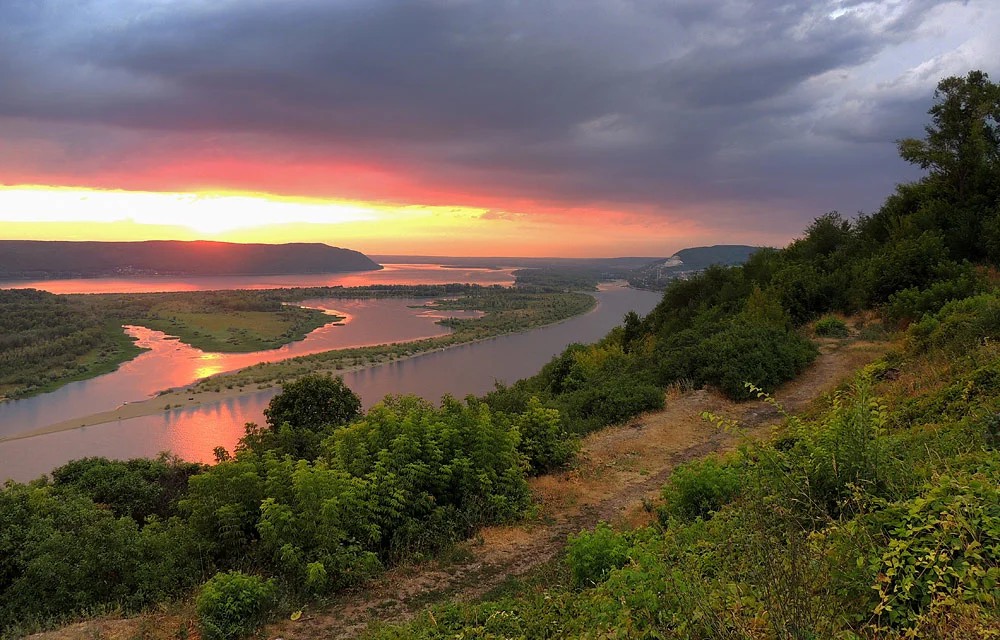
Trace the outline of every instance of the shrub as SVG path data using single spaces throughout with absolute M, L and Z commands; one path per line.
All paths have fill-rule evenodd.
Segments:
M 276 588 L 273 581 L 250 575 L 237 571 L 217 574 L 204 585 L 196 601 L 196 606 L 199 622 L 203 637 L 207 640 L 224 640 L 244 638 L 255 632 L 264 621 L 274 602 Z
M 745 383 L 751 382 L 767 392 L 775 389 L 778 385 L 795 377 L 815 358 L 817 351 L 814 345 L 793 331 L 756 323 L 734 322 L 724 329 L 701 342 L 697 359 L 697 370 L 690 376 L 685 372 L 675 372 L 676 377 L 692 377 L 699 382 L 714 385 L 730 398 L 738 400 L 748 399 L 752 396 Z
M 606 580 L 612 570 L 623 567 L 629 562 L 629 544 L 625 537 L 617 533 L 606 523 L 602 522 L 591 532 L 584 531 L 577 535 L 569 537 L 567 560 L 572 572 L 575 585 L 579 587 L 593 586 Z
M 877 591 L 879 601 L 873 612 L 891 626 L 908 627 L 915 625 L 930 608 L 946 600 L 950 603 L 968 603 L 994 606 L 1000 577 L 1000 548 L 995 544 L 1000 531 L 1000 495 L 996 483 L 997 467 L 987 467 L 985 473 L 962 477 L 940 476 L 927 486 L 923 494 L 911 500 L 893 506 L 880 516 L 888 542 L 880 555 L 871 559 L 872 574 L 878 576 L 872 589 Z
M 841 320 L 833 316 L 825 316 L 815 323 L 814 331 L 817 336 L 825 337 L 844 338 L 850 334 L 847 325 Z
M 688 463 L 677 468 L 672 472 L 668 483 L 664 488 L 662 494 L 666 504 L 660 510 L 660 519 L 665 522 L 670 515 L 689 521 L 699 518 L 704 518 L 717 511 L 730 502 L 738 495 L 741 489 L 740 473 L 737 468 L 714 457 L 709 457 L 702 460 Z
M 569 436 L 563 427 L 559 411 L 543 407 L 538 399 L 533 397 L 529 402 L 527 410 L 516 418 L 515 423 L 521 437 L 519 448 L 534 473 L 540 473 L 566 464 L 573 456 L 576 450 L 577 441 Z

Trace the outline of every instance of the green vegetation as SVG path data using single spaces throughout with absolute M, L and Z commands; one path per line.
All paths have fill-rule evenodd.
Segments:
M 275 398 L 268 409 L 269 430 L 250 425 L 235 452 L 218 451 L 219 463 L 209 468 L 169 459 L 118 462 L 95 458 L 75 461 L 30 484 L 7 483 L 0 496 L 0 626 L 20 632 L 70 616 L 114 608 L 132 611 L 182 594 L 218 572 L 226 575 L 208 582 L 197 602 L 204 630 L 218 638 L 245 632 L 232 626 L 246 611 L 262 609 L 260 595 L 280 595 L 287 601 L 322 596 L 363 580 L 400 559 L 418 557 L 464 538 L 482 525 L 515 520 L 529 504 L 526 478 L 532 460 L 552 465 L 559 418 L 536 406 L 525 415 L 496 413 L 474 397 L 463 402 L 445 398 L 440 409 L 414 397 L 389 398 L 359 417 L 356 398 L 338 379 L 306 377 Z M 530 453 L 522 450 L 521 426 L 530 431 Z M 234 571 L 265 577 L 263 582 L 228 573 Z M 316 452 L 310 460 L 297 454 Z
M 33 290 L 0 290 L 0 397 L 14 398 L 51 390 L 70 381 L 84 379 L 114 370 L 118 365 L 135 357 L 141 351 L 104 310 L 81 299 L 70 298 Z
M 390 398 L 358 417 L 349 391 L 332 379 L 305 378 L 272 404 L 266 431 L 251 425 L 234 453 L 218 450 L 218 465 L 201 470 L 166 458 L 149 467 L 96 460 L 73 463 L 29 485 L 9 483 L 0 494 L 0 624 L 14 633 L 110 607 L 130 611 L 188 593 L 208 579 L 198 603 L 203 630 L 226 638 L 248 633 L 276 596 L 286 609 L 359 583 L 399 560 L 424 557 L 486 525 L 516 520 L 529 505 L 527 476 L 561 464 L 571 455 L 575 436 L 663 405 L 665 385 L 712 385 L 733 398 L 759 397 L 776 405 L 765 392 L 797 374 L 816 353 L 804 334 L 810 321 L 825 314 L 870 309 L 906 329 L 902 348 L 863 370 L 809 418 L 790 417 L 773 442 L 750 439 L 728 457 L 691 462 L 669 480 L 656 524 L 623 533 L 605 525 L 572 537 L 559 581 L 537 582 L 528 593 L 476 603 L 451 603 L 404 626 L 375 629 L 369 638 L 857 638 L 985 638 L 1000 626 L 1000 294 L 981 273 L 997 263 L 990 230 L 1000 226 L 1000 89 L 976 72 L 941 82 L 927 141 L 902 141 L 903 156 L 932 170 L 921 182 L 900 186 L 879 212 L 850 222 L 833 213 L 822 217 L 785 250 L 761 250 L 741 267 L 716 268 L 667 288 L 661 305 L 644 319 L 631 314 L 599 344 L 571 346 L 534 377 L 479 398 L 443 399 L 440 409 L 414 397 Z M 556 316 L 586 300 L 521 292 L 509 299 L 488 290 L 468 292 L 489 310 L 484 320 L 456 322 L 455 341 Z M 275 371 L 296 376 L 338 362 L 327 354 Z M 739 429 L 723 417 L 705 416 L 724 429 Z
M 748 441 L 738 453 L 722 459 L 691 463 L 677 471 L 664 493 L 666 500 L 657 525 L 619 534 L 606 525 L 569 539 L 564 582 L 540 584 L 527 593 L 474 604 L 443 605 L 406 626 L 378 629 L 368 639 L 619 637 L 636 638 L 989 638 L 1000 623 L 1000 454 L 990 429 L 1000 405 L 1000 386 L 979 372 L 984 361 L 995 371 L 999 351 L 991 344 L 941 367 L 941 352 L 894 356 L 863 371 L 814 420 L 791 419 L 776 442 L 765 444 Z M 890 365 L 904 368 L 906 380 L 877 382 Z M 968 401 L 955 402 L 954 389 L 967 389 Z M 936 408 L 948 403 L 954 411 L 943 418 Z
M 594 307 L 595 299 L 587 294 L 566 292 L 552 293 L 495 287 L 461 286 L 465 293 L 453 299 L 438 300 L 428 304 L 429 308 L 440 310 L 477 310 L 486 313 L 482 318 L 449 318 L 440 323 L 453 329 L 451 334 L 409 342 L 336 350 L 292 358 L 278 362 L 261 363 L 236 372 L 211 377 L 193 386 L 195 392 L 216 391 L 229 387 L 267 386 L 276 383 L 285 383 L 316 372 L 334 373 L 351 367 L 382 363 L 424 352 L 529 329 L 558 322 L 585 312 Z
M 831 316 L 824 316 L 815 323 L 814 331 L 817 336 L 823 337 L 844 338 L 848 336 L 850 332 L 845 322 L 837 317 Z
M 273 604 L 276 588 L 273 580 L 264 580 L 256 576 L 244 574 L 238 571 L 215 574 L 203 587 L 196 602 L 202 637 L 206 640 L 229 640 L 247 637 L 255 631 L 266 618 Z
M 732 397 L 768 396 L 746 380 L 771 387 L 794 374 L 810 354 L 799 332 L 818 315 L 873 309 L 906 330 L 906 348 L 863 370 L 813 419 L 791 418 L 773 442 L 748 441 L 734 456 L 692 462 L 674 473 L 665 490 L 656 525 L 617 535 L 606 526 L 570 539 L 563 584 L 538 585 L 526 595 L 470 604 L 450 603 L 408 625 L 374 630 L 369 639 L 618 637 L 641 638 L 988 638 L 1000 627 L 1000 368 L 1000 295 L 983 275 L 1000 259 L 992 237 L 1000 225 L 1000 88 L 978 72 L 940 83 L 927 138 L 900 142 L 903 157 L 931 171 L 922 181 L 900 186 L 879 211 L 850 222 L 833 213 L 819 218 L 800 239 L 782 251 L 760 250 L 742 268 L 709 268 L 704 274 L 669 286 L 659 307 L 645 319 L 630 318 L 599 345 L 573 347 L 535 378 L 496 391 L 488 400 L 493 406 L 518 407 L 527 393 L 540 392 L 545 402 L 588 416 L 575 394 L 605 384 L 613 371 L 623 384 L 713 384 Z M 817 333 L 842 333 L 846 326 L 828 318 L 817 322 Z M 735 427 L 725 419 L 707 416 L 727 430 Z
M 449 285 L 387 285 L 356 287 L 327 287 L 134 294 L 57 295 L 31 290 L 0 290 L 0 397 L 23 397 L 49 391 L 68 383 L 109 372 L 142 352 L 122 330 L 122 325 L 139 325 L 168 333 L 199 349 L 211 352 L 249 352 L 273 349 L 304 338 L 310 331 L 340 319 L 319 310 L 298 307 L 293 303 L 318 298 L 397 297 L 450 298 L 437 303 L 434 308 L 480 310 L 488 315 L 482 319 L 446 319 L 440 323 L 455 329 L 453 335 L 431 340 L 333 352 L 323 356 L 332 371 L 363 362 L 375 362 L 555 322 L 586 311 L 595 303 L 592 297 L 577 293 L 549 293 L 535 286 L 516 289 L 453 284 Z M 274 373 L 256 370 L 254 384 L 288 378 L 285 367 L 274 365 Z M 289 367 L 300 375 L 312 370 L 293 360 Z

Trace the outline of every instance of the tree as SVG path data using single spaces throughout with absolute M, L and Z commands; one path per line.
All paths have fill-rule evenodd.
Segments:
M 940 82 L 935 93 L 935 103 L 928 112 L 932 118 L 924 139 L 903 139 L 898 142 L 901 158 L 930 171 L 929 175 L 917 184 L 901 187 L 900 198 L 909 194 L 918 206 L 915 219 L 923 230 L 936 228 L 942 230 L 954 257 L 977 260 L 984 257 L 999 258 L 1000 206 L 1000 85 L 990 82 L 987 73 L 972 70 L 966 77 L 949 77 Z
M 359 397 L 345 385 L 341 377 L 314 375 L 308 375 L 283 386 L 283 391 L 272 399 L 264 413 L 268 425 L 273 429 L 277 429 L 287 423 L 293 430 L 304 430 L 317 431 L 326 426 L 344 426 L 361 415 L 361 402 Z
M 308 375 L 284 386 L 282 392 L 275 396 L 263 412 L 269 429 L 261 428 L 252 423 L 246 425 L 246 434 L 238 446 L 238 450 L 249 450 L 261 454 L 270 449 L 301 459 L 313 459 L 318 455 L 320 442 L 332 429 L 344 426 L 361 416 L 361 402 L 359 397 L 345 385 L 341 377 L 317 375 Z
M 981 71 L 970 71 L 965 78 L 954 76 L 940 80 L 934 95 L 936 102 L 928 112 L 934 122 L 926 127 L 927 137 L 923 140 L 910 138 L 897 141 L 902 158 L 925 169 L 930 169 L 931 175 L 942 180 L 961 198 L 973 191 L 978 191 L 990 181 L 995 187 L 1000 166 L 1000 85 L 990 82 L 988 74 Z

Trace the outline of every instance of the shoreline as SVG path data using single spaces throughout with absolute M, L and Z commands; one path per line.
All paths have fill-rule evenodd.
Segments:
M 246 384 L 242 387 L 224 388 L 218 391 L 204 390 L 194 390 L 194 387 L 214 379 L 221 379 L 239 373 L 258 365 L 251 365 L 240 369 L 220 373 L 194 381 L 184 387 L 166 390 L 145 399 L 129 402 L 111 410 L 73 418 L 22 432 L 0 437 L 0 444 L 24 439 L 139 418 L 175 411 L 193 410 L 212 403 L 227 401 L 280 387 L 278 382 Z M 591 296 L 593 303 L 586 311 L 549 323 L 527 328 L 522 331 L 512 331 L 431 348 L 381 362 L 347 366 L 340 369 L 317 367 L 313 373 L 330 373 L 335 375 L 382 366 L 502 337 L 559 325 L 574 319 L 596 312 L 601 303 L 597 297 Z M 391 344 L 408 344 L 422 340 L 418 339 L 409 342 L 393 343 L 384 343 L 374 346 L 383 346 Z M 334 353 L 340 350 L 331 350 L 323 353 Z M 288 362 L 280 360 L 273 363 Z M 163 408 L 170 404 L 170 409 Z

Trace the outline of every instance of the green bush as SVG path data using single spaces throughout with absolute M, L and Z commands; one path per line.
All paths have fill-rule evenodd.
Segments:
M 816 346 L 793 331 L 767 325 L 735 321 L 723 330 L 702 341 L 697 358 L 697 368 L 687 376 L 675 373 L 676 377 L 690 377 L 700 383 L 713 385 L 729 397 L 738 400 L 748 399 L 753 396 L 745 384 L 749 382 L 766 391 L 772 391 L 782 383 L 792 379 L 805 368 L 818 354 Z
M 661 493 L 665 503 L 660 510 L 660 518 L 665 524 L 671 516 L 689 521 L 707 517 L 735 499 L 741 489 L 740 470 L 734 465 L 721 461 L 716 457 L 708 457 L 699 461 L 695 461 L 679 466 L 672 472 L 669 481 Z
M 538 399 L 533 397 L 528 404 L 527 410 L 515 418 L 515 425 L 521 437 L 518 448 L 525 457 L 533 473 L 540 473 L 565 465 L 576 452 L 578 441 L 566 433 L 558 410 L 545 408 Z
M 204 640 L 230 640 L 248 637 L 262 625 L 273 605 L 276 591 L 273 581 L 250 575 L 237 571 L 217 574 L 206 583 L 197 598 L 196 607 L 201 632 Z
M 624 567 L 629 561 L 629 544 L 625 537 L 617 533 L 606 523 L 602 522 L 591 532 L 582 532 L 575 536 L 569 536 L 567 560 L 572 572 L 574 584 L 578 587 L 586 587 L 598 584 L 606 580 L 612 570 Z
M 877 517 L 886 538 L 880 553 L 871 559 L 870 570 L 876 578 L 872 587 L 879 599 L 873 611 L 888 626 L 910 628 L 917 624 L 932 606 L 948 603 L 971 603 L 995 608 L 1000 590 L 1000 494 L 996 481 L 1000 468 L 991 466 L 972 476 L 940 476 L 927 485 L 923 493 L 911 500 L 893 505 Z
M 823 337 L 846 338 L 849 334 L 849 330 L 846 324 L 838 318 L 833 316 L 825 316 L 816 322 L 814 329 L 814 333 L 818 336 Z

